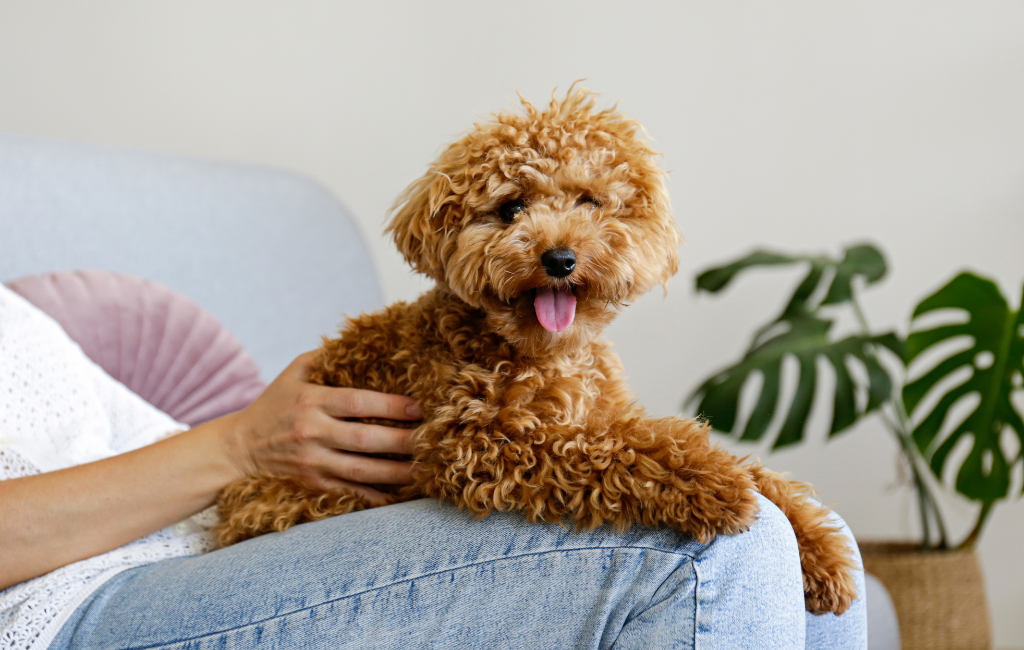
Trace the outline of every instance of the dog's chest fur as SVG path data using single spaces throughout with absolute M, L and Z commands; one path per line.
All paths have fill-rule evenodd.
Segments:
M 444 289 L 435 288 L 411 303 L 398 302 L 382 310 L 350 319 L 337 339 L 325 340 L 310 379 L 316 383 L 409 395 L 418 400 L 424 410 L 426 422 L 438 418 L 486 428 L 495 436 L 519 440 L 544 422 L 571 429 L 593 411 L 629 399 L 619 377 L 622 368 L 607 344 L 598 341 L 576 352 L 548 357 L 525 357 L 487 326 L 485 313 L 471 307 Z

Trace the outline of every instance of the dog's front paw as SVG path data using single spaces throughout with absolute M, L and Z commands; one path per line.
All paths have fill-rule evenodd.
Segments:
M 722 534 L 731 535 L 740 533 L 748 529 L 754 522 L 759 510 L 756 493 L 751 483 L 743 477 L 720 477 L 714 477 L 702 488 L 689 495 L 689 519 L 687 532 L 703 543 L 710 541 L 714 536 Z
M 731 535 L 746 531 L 755 521 L 759 508 L 753 483 L 746 472 L 721 468 L 721 471 L 678 471 L 669 489 L 658 489 L 652 496 L 651 507 L 661 512 L 661 521 L 644 522 L 650 525 L 663 523 L 704 543 L 721 534 Z

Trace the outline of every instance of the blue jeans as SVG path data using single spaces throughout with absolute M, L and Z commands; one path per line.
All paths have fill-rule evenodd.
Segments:
M 293 528 L 285 534 L 271 534 L 205 555 L 164 561 L 126 571 L 112 578 L 77 609 L 50 647 L 54 649 L 174 648 L 183 650 L 279 648 L 295 649 L 382 648 L 690 648 L 723 650 L 793 648 L 866 649 L 866 624 L 863 598 L 846 615 L 814 617 L 804 611 L 798 555 L 793 531 L 777 508 L 762 497 L 760 518 L 750 531 L 703 545 L 669 530 L 637 527 L 621 535 L 606 528 L 580 533 L 554 525 L 526 523 L 516 514 L 495 513 L 481 522 L 452 507 L 422 500 L 351 514 Z

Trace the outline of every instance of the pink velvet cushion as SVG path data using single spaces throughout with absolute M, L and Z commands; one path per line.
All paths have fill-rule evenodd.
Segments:
M 56 272 L 19 279 L 8 284 L 10 288 L 56 320 L 89 357 L 108 373 L 144 399 L 180 422 L 195 425 L 243 408 L 258 396 L 264 388 L 257 366 L 238 341 L 213 317 L 191 300 L 156 283 L 117 273 L 103 271 Z

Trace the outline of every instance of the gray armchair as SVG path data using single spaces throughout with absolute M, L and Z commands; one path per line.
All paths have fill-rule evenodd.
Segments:
M 195 300 L 237 337 L 259 365 L 264 379 L 271 379 L 297 355 L 318 345 L 320 335 L 333 334 L 344 316 L 378 308 L 382 299 L 373 263 L 355 223 L 337 199 L 312 180 L 284 171 L 100 146 L 0 134 L 0 283 L 48 271 L 91 269 L 116 271 L 157 282 Z
M 115 271 L 157 282 L 195 300 L 237 337 L 259 366 L 264 380 L 271 379 L 299 353 L 317 346 L 321 335 L 334 333 L 344 316 L 378 308 L 382 301 L 373 263 L 354 221 L 333 196 L 311 180 L 283 171 L 100 146 L 59 142 L 0 134 L 0 283 L 50 271 L 93 269 Z M 871 650 L 899 649 L 895 612 L 882 584 L 868 575 L 867 590 Z

